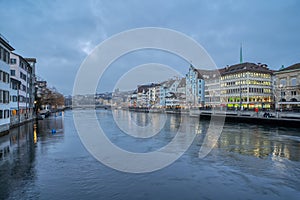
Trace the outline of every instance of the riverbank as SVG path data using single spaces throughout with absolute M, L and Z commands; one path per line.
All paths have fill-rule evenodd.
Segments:
M 183 109 L 160 109 L 156 108 L 152 109 L 144 108 L 130 108 L 129 111 L 137 112 L 152 113 L 180 114 L 184 114 L 189 115 L 193 117 L 198 117 L 201 119 L 206 119 L 210 120 L 212 116 L 216 119 L 224 119 L 225 116 L 225 122 L 230 122 L 245 123 L 265 125 L 270 125 L 286 127 L 295 127 L 300 128 L 300 113 L 292 112 L 283 112 L 267 111 L 269 112 L 261 111 L 257 112 L 251 111 L 231 111 L 209 110 L 204 110 L 194 109 L 186 110 L 188 109 L 181 110 Z
M 245 111 L 226 111 L 228 112 L 222 111 L 215 111 L 195 110 L 190 110 L 190 116 L 197 117 L 201 119 L 206 119 L 210 120 L 212 116 L 215 119 L 225 119 L 225 122 L 249 123 L 253 124 L 266 125 L 280 126 L 285 127 L 294 127 L 299 128 L 300 126 L 300 113 L 270 112 L 265 112 L 261 111 L 256 113 L 257 112 Z
M 7 130 L 3 130 L 5 131 L 0 132 L 0 137 L 7 135 L 8 135 L 11 129 L 21 126 L 25 124 L 33 121 L 36 120 L 36 117 L 33 117 L 33 118 L 25 120 L 21 122 L 12 124 L 9 125 L 9 129 Z

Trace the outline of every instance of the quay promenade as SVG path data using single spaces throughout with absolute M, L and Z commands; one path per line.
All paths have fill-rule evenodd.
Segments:
M 202 119 L 210 119 L 212 115 L 216 118 L 221 117 L 219 118 L 225 117 L 225 121 L 228 122 L 239 122 L 266 125 L 264 124 L 272 125 L 290 127 L 300 127 L 300 113 L 298 112 L 286 112 L 264 111 L 257 111 L 259 112 L 251 111 L 229 111 L 209 110 L 205 110 L 191 109 L 189 113 L 190 116 L 199 117 Z

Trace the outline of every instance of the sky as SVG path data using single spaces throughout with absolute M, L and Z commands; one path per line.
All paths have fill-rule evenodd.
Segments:
M 158 27 L 171 29 L 182 33 L 194 39 L 205 49 L 214 61 L 218 68 L 239 63 L 239 53 L 241 43 L 243 47 L 243 58 L 244 62 L 265 63 L 272 69 L 277 70 L 283 65 L 286 67 L 299 62 L 300 54 L 300 28 L 299 24 L 300 18 L 300 1 L 294 0 L 253 0 L 249 1 L 217 0 L 213 1 L 205 0 L 110 0 L 97 1 L 93 0 L 66 0 L 62 1 L 54 0 L 0 0 L 0 32 L 16 50 L 14 51 L 24 57 L 37 57 L 37 74 L 48 82 L 49 86 L 54 87 L 60 92 L 66 95 L 72 94 L 74 81 L 79 67 L 96 46 L 110 37 L 123 31 L 136 28 L 149 27 Z M 181 74 L 186 74 L 190 63 L 164 52 L 150 51 L 145 50 L 141 52 L 134 52 L 119 59 L 113 63 L 99 83 L 99 92 L 112 91 L 116 83 L 133 68 L 146 63 L 158 62 L 175 68 Z M 154 70 L 151 78 L 156 77 L 159 81 L 167 78 L 170 74 Z M 146 78 L 138 81 L 150 82 L 154 80 Z M 131 87 L 130 85 L 121 84 L 125 89 Z

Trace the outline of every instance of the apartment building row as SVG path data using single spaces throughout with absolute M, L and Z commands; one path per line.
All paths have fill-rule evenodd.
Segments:
M 206 70 L 198 69 L 191 65 L 185 77 L 170 79 L 161 83 L 153 84 L 139 85 L 135 91 L 128 100 L 129 106 L 134 107 L 181 108 L 189 108 L 193 107 L 212 108 L 242 110 L 247 110 L 256 108 L 265 109 L 300 109 L 300 64 L 293 65 L 286 68 L 282 68 L 278 71 L 270 70 L 266 64 L 245 62 L 225 67 L 220 69 L 210 70 Z
M 0 132 L 9 130 L 9 127 L 22 122 L 29 120 L 33 118 L 35 91 L 34 82 L 35 84 L 35 70 L 36 58 L 25 58 L 13 52 L 15 50 L 4 37 L 0 34 Z

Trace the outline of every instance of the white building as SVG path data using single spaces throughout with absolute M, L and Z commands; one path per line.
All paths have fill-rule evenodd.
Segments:
M 185 82 L 185 78 L 183 78 L 175 77 L 174 79 L 170 79 L 161 83 L 160 82 L 159 95 L 159 103 L 161 107 L 170 107 L 170 104 L 166 101 L 170 102 L 170 96 L 174 97 L 176 97 L 176 101 L 174 98 L 174 101 L 179 102 L 175 104 L 181 104 L 181 102 L 186 102 L 181 100 L 180 101 L 179 97 L 185 96 L 185 85 L 186 84 L 181 82 L 183 81 Z M 172 99 L 171 101 L 173 101 Z
M 153 83 L 149 84 L 143 85 L 139 85 L 136 91 L 136 96 L 135 107 L 143 107 L 143 108 L 147 107 L 147 108 L 151 107 L 155 105 L 157 101 L 157 93 L 158 89 L 156 88 L 160 85 L 159 84 Z M 132 103 L 131 104 L 132 106 Z
M 205 106 L 216 108 L 221 106 L 221 98 L 220 100 L 221 92 L 221 86 L 220 82 L 221 74 L 222 73 L 224 69 L 217 69 L 215 70 L 199 70 L 203 77 L 205 81 Z
M 12 77 L 20 81 L 19 96 L 18 101 L 19 99 L 19 109 L 17 112 L 20 116 L 20 122 L 27 120 L 32 118 L 34 102 L 34 89 L 33 82 L 34 84 L 33 77 L 33 72 L 32 68 L 28 62 L 21 56 L 12 52 L 10 54 L 10 71 L 11 77 Z
M 10 89 L 11 87 L 10 94 L 10 124 L 13 125 L 18 124 L 20 122 L 19 113 L 19 103 L 18 98 L 19 94 L 19 90 L 21 82 L 15 78 L 13 77 L 11 77 L 10 80 Z
M 187 74 L 186 75 L 186 102 L 188 107 L 203 107 L 205 103 L 205 84 L 202 74 L 201 76 L 201 71 L 197 69 L 191 65 Z
M 9 64 L 10 60 L 10 54 L 14 49 L 4 37 L 0 35 L 0 132 L 3 132 L 9 130 L 10 120 L 10 106 L 9 102 L 10 94 L 10 77 L 9 72 L 10 74 L 10 68 Z

